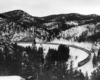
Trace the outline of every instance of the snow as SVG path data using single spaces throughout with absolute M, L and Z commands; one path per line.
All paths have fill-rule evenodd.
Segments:
M 0 76 L 0 80 L 25 80 L 25 79 L 19 76 Z
M 77 43 L 79 42 L 74 42 L 62 39 L 58 40 L 56 38 L 53 42 L 52 40 L 52 43 L 56 43 L 67 44 L 75 45 L 86 49 L 90 51 L 93 47 L 93 44 L 91 43 L 85 42 Z
M 87 70 L 89 77 L 91 75 L 91 71 L 92 73 L 94 69 L 93 66 L 92 61 L 92 57 L 91 60 L 87 63 L 81 67 L 78 68 L 78 71 L 80 68 L 85 75 L 86 72 Z M 93 58 L 93 53 L 92 56 Z
M 92 62 L 92 57 L 90 61 L 81 67 L 76 68 L 78 67 L 77 66 L 78 62 L 86 58 L 88 55 L 87 53 L 81 50 L 73 48 L 70 48 L 70 53 L 72 57 L 69 61 L 70 64 L 70 61 L 73 61 L 73 66 L 74 68 L 79 70 L 80 68 L 85 75 L 86 71 L 87 71 L 89 76 L 90 76 L 92 71 L 94 70 Z M 86 49 L 90 51 L 95 47 L 96 48 L 92 43 L 85 42 L 81 42 L 81 43 L 69 41 L 62 39 L 59 40 L 55 39 L 56 40 L 52 41 L 53 43 L 57 42 L 55 43 L 69 44 L 78 46 Z M 76 55 L 78 57 L 77 60 L 75 59 Z M 91 54 L 93 58 L 93 53 L 91 53 Z M 97 51 L 94 52 L 97 53 Z
M 66 21 L 66 24 L 69 25 L 74 25 L 78 26 L 79 23 L 76 21 Z
M 92 59 L 92 57 L 90 61 L 81 67 L 78 67 L 77 69 L 78 62 L 79 62 L 86 58 L 88 55 L 87 53 L 81 50 L 74 48 L 70 47 L 70 52 L 71 58 L 69 59 L 68 64 L 70 64 L 70 61 L 73 61 L 73 66 L 74 68 L 79 70 L 80 68 L 84 74 L 85 74 L 87 70 L 89 77 L 91 74 L 91 72 L 96 68 L 93 68 Z M 52 43 L 56 43 L 69 44 L 78 46 L 86 49 L 90 51 L 93 58 L 93 54 L 92 49 L 96 48 L 95 49 L 94 53 L 96 53 L 97 55 L 98 47 L 93 44 L 94 43 L 85 42 L 81 42 L 81 43 L 69 41 L 62 39 L 58 40 L 56 39 L 50 42 Z M 43 47 L 44 53 L 44 58 L 46 56 L 49 48 L 58 49 L 58 45 L 54 45 L 42 44 L 43 45 L 38 44 L 35 46 L 40 47 L 40 46 Z M 27 46 L 31 46 L 31 43 L 27 43 L 23 44 L 22 45 L 21 43 L 17 45 Z M 77 60 L 76 58 L 77 55 Z
M 70 37 L 70 39 L 72 39 L 76 37 L 78 37 L 84 32 L 88 30 L 87 27 L 87 25 L 82 25 L 84 26 L 80 26 L 74 27 L 65 31 L 62 31 L 60 34 L 60 36 L 64 37 L 62 38 L 66 38 Z
M 73 67 L 77 67 L 78 65 L 77 66 L 78 62 L 79 62 L 85 59 L 88 55 L 87 53 L 81 50 L 74 48 L 70 48 L 70 54 L 72 57 L 72 59 L 71 59 L 74 63 L 73 62 Z M 78 57 L 79 58 L 75 59 L 76 55 Z
M 19 43 L 17 44 L 24 47 L 28 46 L 32 46 L 32 45 L 31 41 L 30 43 Z

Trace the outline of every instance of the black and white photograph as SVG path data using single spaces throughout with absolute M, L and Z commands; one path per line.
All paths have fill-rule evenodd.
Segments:
M 100 0 L 0 0 L 0 80 L 100 80 Z

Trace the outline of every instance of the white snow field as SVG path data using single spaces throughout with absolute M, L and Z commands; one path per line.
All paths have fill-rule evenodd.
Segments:
M 77 68 L 78 67 L 76 67 L 78 62 L 84 59 L 88 56 L 87 53 L 86 53 L 81 50 L 77 49 L 73 48 L 75 49 L 71 48 L 70 49 L 70 53 L 72 57 L 72 59 L 70 61 L 72 60 L 73 62 L 73 66 L 74 68 L 79 70 L 80 68 L 84 74 L 85 74 L 87 70 L 89 77 L 91 74 L 91 72 L 96 68 L 93 68 L 92 60 L 93 56 L 92 49 L 96 48 L 95 49 L 95 52 L 93 52 L 97 54 L 97 52 L 99 48 L 98 46 L 94 46 L 94 44 L 86 42 L 81 42 L 81 43 L 69 41 L 63 39 L 57 40 L 57 39 L 53 41 L 51 41 L 55 43 L 56 41 L 56 43 L 69 44 L 75 45 L 86 49 L 90 51 L 91 52 L 91 56 L 92 56 L 89 62 L 82 66 Z M 76 61 L 75 56 L 79 56 L 78 57 Z
M 91 76 L 91 72 L 94 70 L 92 62 L 92 57 L 91 60 L 89 62 L 84 65 L 80 67 L 77 67 L 78 63 L 79 62 L 86 58 L 88 55 L 87 53 L 81 50 L 74 48 L 70 47 L 70 52 L 71 58 L 69 59 L 68 64 L 70 64 L 70 61 L 73 61 L 73 67 L 76 69 L 81 69 L 84 74 L 85 74 L 87 70 L 89 76 L 90 74 Z M 81 42 L 81 43 L 69 41 L 61 39 L 59 40 L 55 39 L 55 40 L 50 43 L 57 43 L 66 44 L 75 45 L 86 49 L 90 51 L 93 58 L 93 55 L 92 50 L 94 47 L 97 48 L 97 49 L 94 49 L 97 51 L 95 51 L 97 55 L 97 52 L 98 48 L 99 47 L 95 47 L 92 43 L 85 42 Z M 40 45 L 42 44 L 36 44 L 37 47 L 41 47 L 42 45 L 44 52 L 44 57 L 45 57 L 47 53 L 49 48 L 52 48 L 57 49 L 58 47 L 58 45 L 54 45 L 44 44 Z M 33 44 L 31 43 L 18 43 L 18 45 L 25 46 L 23 47 L 27 46 L 31 46 Z
M 25 79 L 19 76 L 0 76 L 0 80 L 25 80 Z
M 32 46 L 32 45 L 31 41 L 30 43 L 23 43 L 25 42 L 21 43 L 23 42 L 17 44 L 24 47 L 28 46 Z

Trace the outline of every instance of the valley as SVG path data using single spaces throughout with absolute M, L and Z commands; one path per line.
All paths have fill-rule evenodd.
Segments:
M 36 46 L 37 48 L 42 47 L 43 47 L 44 57 L 46 56 L 49 48 L 58 49 L 58 45 L 62 44 L 70 47 L 70 51 L 71 59 L 70 57 L 69 62 L 66 62 L 70 64 L 70 61 L 73 61 L 73 68 L 77 69 L 81 69 L 82 71 L 82 72 L 86 73 L 87 71 L 89 74 L 89 76 L 94 69 L 93 70 L 92 59 L 91 54 L 93 53 L 89 53 L 91 52 L 86 49 L 81 47 L 83 47 L 84 46 L 78 47 L 77 45 L 76 47 L 74 43 L 71 43 L 67 41 L 62 43 L 62 41 L 59 41 L 58 43 L 55 41 L 51 42 L 53 43 L 43 42 L 36 42 Z M 19 42 L 18 45 L 26 47 L 27 46 L 32 46 L 32 42 L 25 42 L 27 43 L 23 42 Z M 89 61 L 85 62 L 86 60 L 84 59 L 88 58 L 89 57 L 91 58 L 87 60 Z M 88 47 L 92 47 L 90 46 L 86 47 L 89 49 Z M 78 45 L 76 44 L 81 45 L 78 43 L 75 44 Z M 90 70 L 88 71 L 88 67 Z M 82 64 L 79 66 L 77 65 Z M 91 69 L 90 66 L 89 65 L 91 65 Z M 87 65 L 87 69 L 86 67 Z M 57 43 L 54 43 L 55 42 Z
M 1 61 L 2 63 L 2 59 L 6 64 L 9 57 L 9 59 L 12 59 L 12 64 L 14 59 L 17 62 L 17 57 L 19 60 L 20 64 L 15 63 L 14 67 L 16 64 L 18 67 L 20 66 L 23 73 L 27 73 L 28 74 L 27 70 L 29 70 L 29 74 L 30 74 L 37 73 L 33 75 L 37 75 L 41 77 L 42 74 L 44 76 L 48 74 L 46 74 L 48 71 L 49 78 L 52 75 L 54 76 L 52 69 L 56 70 L 56 65 L 58 70 L 59 73 L 59 67 L 60 67 L 63 72 L 61 73 L 63 77 L 63 73 L 67 75 L 69 74 L 63 71 L 66 71 L 66 68 L 74 74 L 83 74 L 85 77 L 85 74 L 88 74 L 89 78 L 90 76 L 95 74 L 96 76 L 96 70 L 99 69 L 100 59 L 100 15 L 84 15 L 76 13 L 65 14 L 51 15 L 42 17 L 38 17 L 32 16 L 22 10 L 13 10 L 15 11 L 11 11 L 3 13 L 0 14 L 0 52 L 3 57 L 1 57 Z M 68 47 L 66 48 L 71 51 L 69 53 L 70 56 L 67 62 L 66 60 L 65 60 L 67 64 L 65 65 L 61 58 L 62 56 L 64 59 L 63 52 L 61 52 L 62 54 L 59 53 L 58 49 L 60 45 L 64 45 L 64 48 Z M 35 41 L 34 44 L 34 45 L 37 49 L 35 50 L 34 46 L 32 49 L 32 42 Z M 52 55 L 54 60 L 53 62 L 52 60 Z M 56 57 L 58 60 L 58 61 L 54 58 Z M 1 63 L 3 67 L 5 65 Z M 47 72 L 42 72 L 45 71 L 45 68 Z M 50 72 L 53 73 L 49 75 Z M 71 75 L 71 72 L 70 75 L 73 76 L 74 77 L 76 76 Z M 66 65 L 69 67 L 65 67 Z M 13 66 L 10 65 L 12 68 Z M 33 71 L 37 70 L 36 72 Z M 41 75 L 40 74 L 39 72 L 41 72 Z M 56 55 L 54 54 L 55 52 L 56 54 Z M 58 52 L 59 54 L 59 55 L 57 54 Z M 58 58 L 59 56 L 60 58 L 60 59 Z M 80 62 L 81 66 L 79 64 Z M 94 73 L 94 74 L 91 73 L 95 72 Z M 11 57 L 14 56 L 16 57 Z M 43 62 L 44 60 L 44 64 Z M 35 70 L 34 69 L 35 66 Z

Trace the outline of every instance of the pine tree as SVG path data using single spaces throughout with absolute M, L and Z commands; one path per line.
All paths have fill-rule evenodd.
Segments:
M 81 70 L 80 68 L 79 73 L 79 80 L 84 80 L 85 79 L 84 75 Z
M 3 53 L 1 49 L 0 50 L 0 65 L 1 65 L 4 59 Z
M 77 70 L 75 70 L 74 73 L 74 80 L 78 80 L 79 75 L 79 71 Z
M 97 69 L 92 72 L 91 76 L 91 80 L 100 80 L 100 65 Z
M 70 51 L 68 46 L 63 45 L 59 45 L 58 50 L 58 57 L 60 61 L 65 62 L 69 59 L 70 55 L 69 54 Z
M 41 48 L 40 46 L 37 52 L 38 56 L 37 54 L 38 58 L 38 60 L 43 63 L 44 63 L 44 59 L 43 50 L 42 46 Z
M 85 80 L 89 80 L 88 72 L 86 72 L 85 76 Z
M 100 48 L 99 48 L 97 57 L 97 61 L 100 62 Z
M 41 80 L 45 80 L 67 80 L 65 79 L 69 80 L 68 76 L 69 76 L 67 69 L 68 67 L 66 63 L 59 63 L 55 64 L 57 65 L 53 64 L 50 69 L 46 69 L 46 67 L 43 68 L 43 74 L 42 77 L 45 78 Z M 39 80 L 40 80 L 42 79 L 40 78 Z
M 91 80 L 97 80 L 97 71 L 95 69 L 91 74 L 91 78 L 90 76 Z
M 69 75 L 69 80 L 73 80 L 74 76 L 73 65 L 73 61 L 71 61 L 70 64 Z
M 96 55 L 94 54 L 92 62 L 93 63 L 93 67 L 95 67 L 97 63 Z

